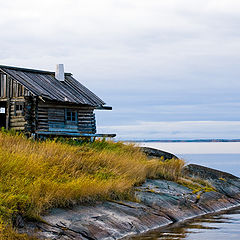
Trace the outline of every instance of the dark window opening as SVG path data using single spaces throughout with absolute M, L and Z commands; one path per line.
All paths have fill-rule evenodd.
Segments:
M 17 103 L 16 107 L 16 111 L 22 111 L 23 109 L 23 105 L 18 105 Z
M 24 113 L 24 103 L 22 102 L 15 102 L 15 116 L 18 115 L 23 115 Z

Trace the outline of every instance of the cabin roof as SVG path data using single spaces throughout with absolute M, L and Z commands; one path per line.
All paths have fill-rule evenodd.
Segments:
M 29 69 L 9 66 L 0 65 L 0 70 L 10 76 L 24 86 L 35 96 L 39 96 L 46 99 L 54 101 L 74 103 L 77 104 L 83 104 L 90 105 L 96 107 L 100 107 L 105 104 L 102 100 L 87 88 L 74 78 L 73 78 L 71 73 L 65 73 L 65 81 L 60 81 L 55 78 L 55 72 L 45 71 L 33 69 Z

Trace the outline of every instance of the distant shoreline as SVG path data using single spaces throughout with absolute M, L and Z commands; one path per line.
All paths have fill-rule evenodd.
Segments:
M 169 142 L 173 143 L 171 142 L 240 142 L 240 139 L 194 139 L 192 140 L 125 140 L 123 141 L 132 142 L 165 142 L 165 143 Z

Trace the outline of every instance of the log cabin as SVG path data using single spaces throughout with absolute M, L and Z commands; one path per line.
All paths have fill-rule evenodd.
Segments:
M 117 134 L 96 134 L 96 122 L 94 110 L 98 109 L 103 110 L 111 110 L 111 107 L 105 106 L 105 102 L 74 78 L 71 73 L 64 73 L 64 68 L 63 64 L 58 64 L 55 72 L 46 71 L 7 66 L 0 65 L 0 128 L 3 127 L 9 130 L 11 129 L 24 132 L 27 136 L 33 136 L 37 138 L 57 136 L 76 137 L 113 137 Z

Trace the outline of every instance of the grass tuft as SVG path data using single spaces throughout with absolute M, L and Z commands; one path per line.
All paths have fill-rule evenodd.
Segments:
M 180 184 L 192 190 L 193 195 L 194 194 L 207 192 L 216 191 L 216 189 L 206 180 L 198 178 L 180 178 L 176 181 Z M 199 194 L 196 196 L 200 198 L 200 195 Z

